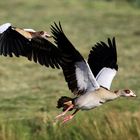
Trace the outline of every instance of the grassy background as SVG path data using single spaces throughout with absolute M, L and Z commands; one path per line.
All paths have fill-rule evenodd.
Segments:
M 62 1 L 54 0 L 49 1 L 43 0 L 5 0 L 0 2 L 0 25 L 6 22 L 10 22 L 17 27 L 32 28 L 38 30 L 45 30 L 50 32 L 49 26 L 55 22 L 61 21 L 62 26 L 66 34 L 80 52 L 81 52 L 86 59 L 90 49 L 96 42 L 101 40 L 106 41 L 107 37 L 116 36 L 118 55 L 119 72 L 113 82 L 112 89 L 116 89 L 129 88 L 135 91 L 138 96 L 137 98 L 120 98 L 103 106 L 90 111 L 79 112 L 73 120 L 64 126 L 62 126 L 57 122 L 54 121 L 55 116 L 61 111 L 56 109 L 56 100 L 62 95 L 72 95 L 68 89 L 63 77 L 61 70 L 46 69 L 46 68 L 28 61 L 24 58 L 10 58 L 0 57 L 0 136 L 0 140 L 39 140 L 54 139 L 61 140 L 65 139 L 69 140 L 73 139 L 78 140 L 90 139 L 105 140 L 116 140 L 120 139 L 136 140 L 140 139 L 140 91 L 139 85 L 140 81 L 140 38 L 140 17 L 139 0 L 122 0 L 105 0 L 107 1 L 100 0 L 96 1 L 92 0 L 60 0 Z

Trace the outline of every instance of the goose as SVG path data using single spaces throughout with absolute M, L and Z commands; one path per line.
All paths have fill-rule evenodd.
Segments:
M 18 31 L 11 28 L 6 28 L 0 35 L 0 54 L 6 56 L 8 55 L 12 57 L 14 53 L 16 57 L 22 56 L 27 57 L 30 61 L 32 60 L 36 63 L 49 67 L 56 68 L 62 68 L 63 73 L 69 89 L 70 89 L 74 96 L 72 97 L 63 96 L 58 99 L 57 104 L 57 108 L 62 108 L 63 112 L 55 117 L 58 119 L 64 117 L 62 123 L 66 123 L 68 121 L 72 119 L 79 110 L 88 110 L 93 109 L 100 106 L 109 101 L 116 99 L 121 96 L 126 97 L 136 97 L 136 94 L 132 90 L 128 89 L 123 89 L 112 91 L 110 89 L 113 80 L 118 70 L 117 57 L 116 42 L 114 36 L 112 39 L 108 38 L 108 42 L 106 43 L 102 41 L 99 42 L 94 45 L 89 54 L 87 62 L 80 53 L 73 45 L 66 36 L 64 32 L 60 23 L 58 24 L 54 23 L 54 25 L 51 25 L 51 30 L 55 45 L 47 40 L 43 38 L 44 42 L 44 45 L 40 44 L 36 42 L 32 44 L 33 38 L 28 39 L 24 35 L 19 33 Z M 74 110 L 72 114 L 65 116 L 67 112 Z M 11 33 L 14 33 L 14 36 L 11 36 Z M 15 38 L 16 44 L 14 41 Z M 15 43 L 15 46 L 12 45 Z
M 36 31 L 33 29 L 27 29 L 19 28 L 14 26 L 10 23 L 5 23 L 0 26 L 0 55 L 13 57 L 14 54 L 17 58 L 18 57 L 22 56 L 27 58 L 28 60 L 33 61 L 36 63 L 38 63 L 41 65 L 45 65 L 46 67 L 57 68 L 59 69 L 60 68 L 59 63 L 60 59 L 60 54 L 58 50 L 48 39 L 51 38 L 51 35 L 47 34 L 49 33 L 45 31 Z
M 63 108 L 63 112 L 57 116 L 55 117 L 58 119 L 63 116 L 70 110 L 76 109 L 75 110 L 72 115 L 71 114 L 64 117 L 63 122 L 64 123 L 72 119 L 79 110 L 89 110 L 97 107 L 102 105 L 106 102 L 116 99 L 121 96 L 126 97 L 136 97 L 136 95 L 133 91 L 129 89 L 125 89 L 112 91 L 110 89 L 112 81 L 116 74 L 118 70 L 117 58 L 117 54 L 115 38 L 114 36 L 112 40 L 108 37 L 108 43 L 102 42 L 96 43 L 90 52 L 88 58 L 87 62 L 79 52 L 68 39 L 64 33 L 61 25 L 59 21 L 59 25 L 55 24 L 54 22 L 55 26 L 51 25 L 51 31 L 53 35 L 54 41 L 57 46 L 61 51 L 63 56 L 63 60 L 61 65 L 65 79 L 67 83 L 69 88 L 74 95 L 74 97 L 72 98 L 64 96 L 63 96 L 58 100 L 58 104 L 57 107 L 59 108 Z

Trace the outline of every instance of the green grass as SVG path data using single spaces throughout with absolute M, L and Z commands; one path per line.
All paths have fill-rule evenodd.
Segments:
M 19 0 L 6 0 L 4 1 L 0 1 L 0 25 L 6 22 L 10 22 L 17 27 L 33 28 L 37 30 L 45 30 L 50 32 L 50 26 L 54 21 L 56 22 L 61 21 L 62 26 L 66 34 L 80 52 L 81 52 L 86 59 L 90 49 L 96 42 L 101 40 L 106 41 L 107 38 L 115 36 L 117 42 L 118 58 L 119 70 L 118 74 L 114 80 L 112 85 L 112 89 L 132 88 L 138 96 L 137 98 L 121 98 L 108 103 L 103 106 L 90 111 L 79 112 L 73 120 L 64 126 L 54 121 L 55 116 L 61 111 L 56 108 L 56 103 L 58 98 L 63 95 L 72 96 L 64 80 L 61 70 L 46 69 L 46 68 L 28 61 L 24 58 L 10 58 L 0 57 L 0 136 L 0 140 L 49 140 L 53 139 L 61 140 L 65 139 L 84 140 L 84 139 L 111 140 L 125 139 L 134 140 L 140 139 L 140 121 L 139 117 L 140 103 L 140 90 L 139 86 L 140 80 L 140 76 L 139 72 L 140 66 L 139 59 L 140 61 L 140 31 L 139 27 L 140 23 L 140 9 L 129 3 L 113 1 L 109 2 L 105 1 L 94 1 L 88 0 L 84 1 L 80 0 L 63 0 L 59 1 L 55 0 L 48 1 L 44 0 Z
M 140 112 L 138 112 L 132 115 L 130 112 L 120 113 L 118 113 L 114 111 L 115 112 L 109 112 L 104 114 L 102 118 L 97 120 L 92 118 L 92 117 L 85 118 L 85 115 L 81 115 L 81 117 L 74 122 L 69 123 L 68 125 L 62 126 L 61 124 L 54 122 L 52 122 L 52 119 L 48 116 L 46 112 L 38 112 L 33 119 L 26 119 L 16 120 L 10 121 L 0 122 L 0 139 L 5 140 L 14 140 L 18 139 L 23 140 L 53 140 L 55 139 L 60 140 L 64 139 L 71 140 L 73 139 L 78 140 L 84 140 L 88 138 L 90 140 L 96 139 L 103 140 L 107 140 L 105 139 L 112 140 L 122 140 L 126 138 L 126 139 L 133 140 L 139 140 L 140 138 L 140 127 L 139 122 L 140 124 L 140 117 L 139 119 Z M 123 117 L 120 116 L 123 115 Z

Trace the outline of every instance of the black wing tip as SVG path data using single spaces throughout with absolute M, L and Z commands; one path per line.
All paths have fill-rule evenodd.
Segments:
M 115 47 L 116 49 L 116 38 L 114 37 L 106 39 L 108 40 L 108 43 L 109 47 Z
M 117 72 L 118 70 L 117 57 L 117 53 L 116 46 L 115 37 L 109 37 L 106 42 L 102 41 L 97 42 L 92 48 L 89 54 L 88 58 L 88 62 L 95 77 L 97 75 L 100 70 L 104 67 L 109 67 L 116 70 Z
M 51 30 L 52 34 L 54 32 L 63 32 L 60 20 L 58 23 L 54 22 L 53 21 L 53 25 L 51 25 Z
M 100 47 L 111 48 L 116 48 L 116 41 L 115 37 L 109 38 L 108 36 L 107 41 L 107 43 L 103 41 L 97 42 L 95 45 L 95 47 L 99 47 L 102 48 Z
M 59 20 L 58 23 L 54 21 L 54 25 L 57 26 L 61 27 L 59 26 L 61 26 L 61 22 Z
M 112 41 L 115 41 L 116 39 L 114 35 L 112 38 Z
M 105 49 L 109 48 L 113 48 L 116 49 L 116 41 L 115 37 L 111 37 L 113 38 L 107 38 L 107 42 L 102 41 L 96 42 L 94 46 L 93 46 L 91 51 L 94 51 L 96 49 L 100 49 L 105 48 L 103 49 L 107 48 Z
M 115 36 L 111 37 L 113 38 L 109 37 L 107 39 L 111 41 L 112 39 L 112 41 L 115 40 Z

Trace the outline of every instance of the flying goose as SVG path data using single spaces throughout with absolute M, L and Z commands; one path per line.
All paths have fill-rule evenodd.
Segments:
M 38 44 L 38 41 L 33 43 L 34 38 L 27 39 L 24 35 L 15 30 L 11 26 L 5 29 L 0 35 L 0 54 L 5 56 L 15 54 L 15 56 L 23 56 L 28 58 L 28 59 L 45 66 L 50 66 L 53 68 L 57 68 L 61 67 L 63 71 L 64 76 L 69 88 L 74 95 L 74 98 L 63 96 L 58 100 L 57 104 L 57 108 L 63 108 L 63 112 L 55 117 L 58 119 L 64 116 L 68 111 L 75 110 L 72 114 L 64 117 L 63 122 L 64 123 L 72 119 L 76 113 L 80 110 L 87 110 L 92 109 L 101 105 L 108 101 L 113 100 L 121 96 L 128 97 L 135 97 L 136 95 L 129 89 L 125 89 L 121 90 L 111 91 L 110 88 L 112 81 L 118 70 L 117 57 L 115 38 L 112 39 L 108 38 L 108 43 L 100 42 L 95 44 L 95 45 L 90 52 L 88 59 L 86 62 L 80 53 L 79 53 L 68 39 L 64 33 L 60 24 L 58 25 L 56 24 L 51 26 L 51 31 L 53 35 L 54 41 L 56 45 L 53 44 L 46 39 L 43 38 L 44 43 L 42 46 L 42 43 Z M 0 29 L 1 31 L 1 26 Z
M 68 39 L 64 33 L 62 29 L 61 24 L 57 25 L 55 22 L 55 26 L 51 26 L 51 30 L 53 35 L 54 41 L 57 46 L 61 51 L 63 56 L 62 55 L 63 60 L 61 66 L 67 83 L 69 88 L 71 91 L 75 96 L 76 97 L 72 98 L 64 96 L 59 99 L 57 107 L 59 108 L 63 107 L 63 112 L 55 118 L 59 118 L 63 116 L 70 110 L 71 110 L 75 109 L 74 113 L 65 117 L 64 118 L 63 123 L 64 123 L 72 119 L 76 113 L 80 110 L 87 110 L 92 109 L 101 105 L 108 101 L 114 100 L 115 99 L 121 96 L 126 97 L 135 97 L 136 95 L 129 89 L 127 89 L 112 91 L 110 89 L 112 81 L 118 70 L 117 57 L 117 52 L 116 47 L 115 38 L 112 39 L 108 38 L 108 43 L 105 43 L 101 41 L 100 43 L 96 43 L 95 45 L 90 52 L 89 56 L 88 57 L 88 61 L 85 61 L 81 54 L 79 53 Z
M 47 39 L 51 37 L 46 31 L 36 31 L 32 29 L 24 29 L 15 27 L 10 24 L 12 23 L 6 23 L 0 26 L 0 55 L 8 56 L 13 57 L 13 53 L 16 57 L 22 56 L 28 58 L 28 60 L 33 61 L 42 65 L 44 65 L 47 67 L 56 68 L 60 68 L 59 63 L 60 59 L 60 53 L 58 49 Z

